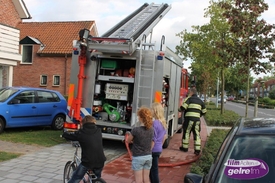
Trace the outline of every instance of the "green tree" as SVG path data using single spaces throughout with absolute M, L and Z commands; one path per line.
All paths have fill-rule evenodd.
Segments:
M 275 60 L 274 50 L 273 46 L 275 38 L 274 29 L 274 25 L 267 24 L 265 20 L 259 19 L 264 11 L 268 10 L 268 5 L 262 0 L 235 0 L 232 4 L 228 1 L 223 1 L 219 2 L 219 6 L 224 10 L 223 16 L 227 19 L 227 21 L 230 26 L 230 32 L 235 36 L 232 36 L 233 42 L 232 47 L 225 50 L 235 59 L 231 60 L 234 65 L 238 59 L 238 63 L 246 66 L 246 71 L 247 77 L 246 79 L 247 83 L 246 92 L 247 90 L 246 101 L 246 108 L 245 115 L 247 118 L 248 112 L 248 103 L 250 87 L 250 72 L 253 71 L 257 74 L 270 72 L 272 68 L 270 62 Z
M 231 57 L 223 50 L 233 42 L 229 40 L 230 36 L 229 31 L 229 26 L 226 21 L 225 17 L 222 16 L 223 12 L 218 3 L 211 0 L 210 5 L 206 10 L 205 15 L 206 18 L 210 18 L 210 22 L 202 26 L 192 26 L 192 32 L 183 31 L 177 35 L 181 38 L 180 45 L 176 47 L 177 52 L 181 55 L 186 59 L 190 59 L 193 61 L 191 65 L 192 72 L 198 76 L 198 83 L 201 85 L 198 85 L 205 94 L 209 87 L 214 88 L 213 86 L 216 80 L 220 78 L 222 82 L 221 96 L 223 99 L 225 90 L 224 83 L 224 74 L 226 70 L 229 65 L 227 60 Z M 222 101 L 221 110 L 222 114 L 224 110 L 223 102 Z
M 241 90 L 245 90 L 246 88 L 246 87 L 243 83 L 247 82 L 246 81 L 246 78 L 250 76 L 246 74 L 248 73 L 244 73 L 245 68 L 244 66 L 240 64 L 237 64 L 229 68 L 225 82 L 225 86 L 226 86 L 225 90 L 228 91 L 229 94 L 232 94 L 236 96 L 234 97 L 238 97 L 239 91 Z M 252 83 L 253 79 L 254 78 L 250 77 L 250 83 Z M 245 74 L 241 74 L 239 73 L 243 73 Z
M 182 39 L 179 46 L 176 46 L 177 53 L 182 56 L 184 60 L 192 59 L 192 62 L 190 67 L 192 71 L 192 75 L 196 76 L 196 86 L 197 90 L 202 92 L 205 95 L 207 92 L 209 87 L 213 82 L 213 74 L 217 74 L 217 69 L 213 63 L 213 60 L 216 60 L 215 55 L 212 54 L 213 50 L 212 51 L 211 41 L 207 33 L 209 28 L 208 24 L 203 26 L 192 26 L 192 32 L 188 32 L 185 30 L 177 34 Z

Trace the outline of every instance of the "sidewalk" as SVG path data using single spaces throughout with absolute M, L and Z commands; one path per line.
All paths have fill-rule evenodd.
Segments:
M 200 157 L 194 155 L 193 138 L 191 134 L 190 141 L 189 152 L 183 152 L 179 150 L 179 146 L 181 145 L 182 133 L 174 135 L 170 141 L 168 148 L 164 149 L 161 155 L 159 162 L 159 171 L 160 179 L 161 183 L 182 183 L 186 174 L 190 171 L 191 162 L 195 161 Z M 134 174 L 131 168 L 131 164 L 130 155 L 126 154 L 106 164 L 103 171 L 102 176 L 106 182 L 111 183 L 134 183 Z M 202 117 L 201 127 L 201 131 L 202 149 L 206 142 L 207 137 L 207 133 L 206 124 Z

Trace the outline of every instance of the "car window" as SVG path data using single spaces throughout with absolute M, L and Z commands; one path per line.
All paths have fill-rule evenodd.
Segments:
M 46 91 L 37 91 L 38 97 L 38 99 L 39 103 L 52 102 L 59 102 L 60 100 L 60 99 L 54 92 Z
M 15 96 L 14 99 L 18 100 L 20 102 L 18 102 L 19 104 L 30 103 L 34 103 L 35 101 L 35 96 L 34 91 L 22 91 L 22 92 Z
M 235 137 L 231 144 L 223 161 L 220 169 L 218 175 L 220 175 L 218 179 L 217 183 L 227 183 L 225 182 L 234 183 L 246 182 L 253 183 L 274 182 L 275 162 L 275 136 L 262 136 L 258 135 L 256 136 L 243 136 Z
M 12 96 L 17 92 L 18 92 L 18 89 L 5 88 L 1 88 L 0 93 L 0 102 L 4 102 L 9 98 Z
M 55 93 L 52 93 L 54 101 L 59 102 L 60 100 L 59 96 Z

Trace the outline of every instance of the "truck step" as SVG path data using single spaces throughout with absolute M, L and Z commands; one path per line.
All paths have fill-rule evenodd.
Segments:
M 153 87 L 149 86 L 140 86 L 138 87 L 145 88 L 151 89 Z
M 142 71 L 153 71 L 153 69 L 149 68 L 141 68 Z
M 140 75 L 140 77 L 148 78 L 152 78 L 152 74 L 150 75 Z
M 150 99 L 150 97 L 138 97 L 138 99 Z
M 141 67 L 145 67 L 152 68 L 153 66 L 154 65 L 146 64 L 141 64 L 140 63 Z

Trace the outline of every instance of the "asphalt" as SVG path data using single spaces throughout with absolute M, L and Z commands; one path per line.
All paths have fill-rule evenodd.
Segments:
M 0 163 L 0 183 L 7 183 L 62 183 L 64 166 L 67 161 L 72 159 L 75 148 L 69 144 L 62 144 L 47 148 L 38 147 L 27 152 L 23 155 L 15 159 L 3 162 Z M 179 150 L 182 134 L 180 133 L 174 135 L 169 144 L 168 148 L 164 149 L 160 157 L 159 168 L 161 183 L 182 183 L 185 174 L 189 172 L 191 163 L 197 160 L 200 157 L 194 155 L 192 136 L 191 137 L 189 151 L 186 153 Z M 131 155 L 124 151 L 120 153 L 115 149 L 105 150 L 106 157 L 108 158 L 103 171 L 102 176 L 106 181 L 108 183 L 129 183 L 134 182 L 134 175 L 131 169 Z M 204 147 L 207 137 L 211 130 L 207 125 L 202 117 L 202 132 L 201 130 L 202 147 Z M 0 151 L 3 150 L 1 142 L 0 144 Z

